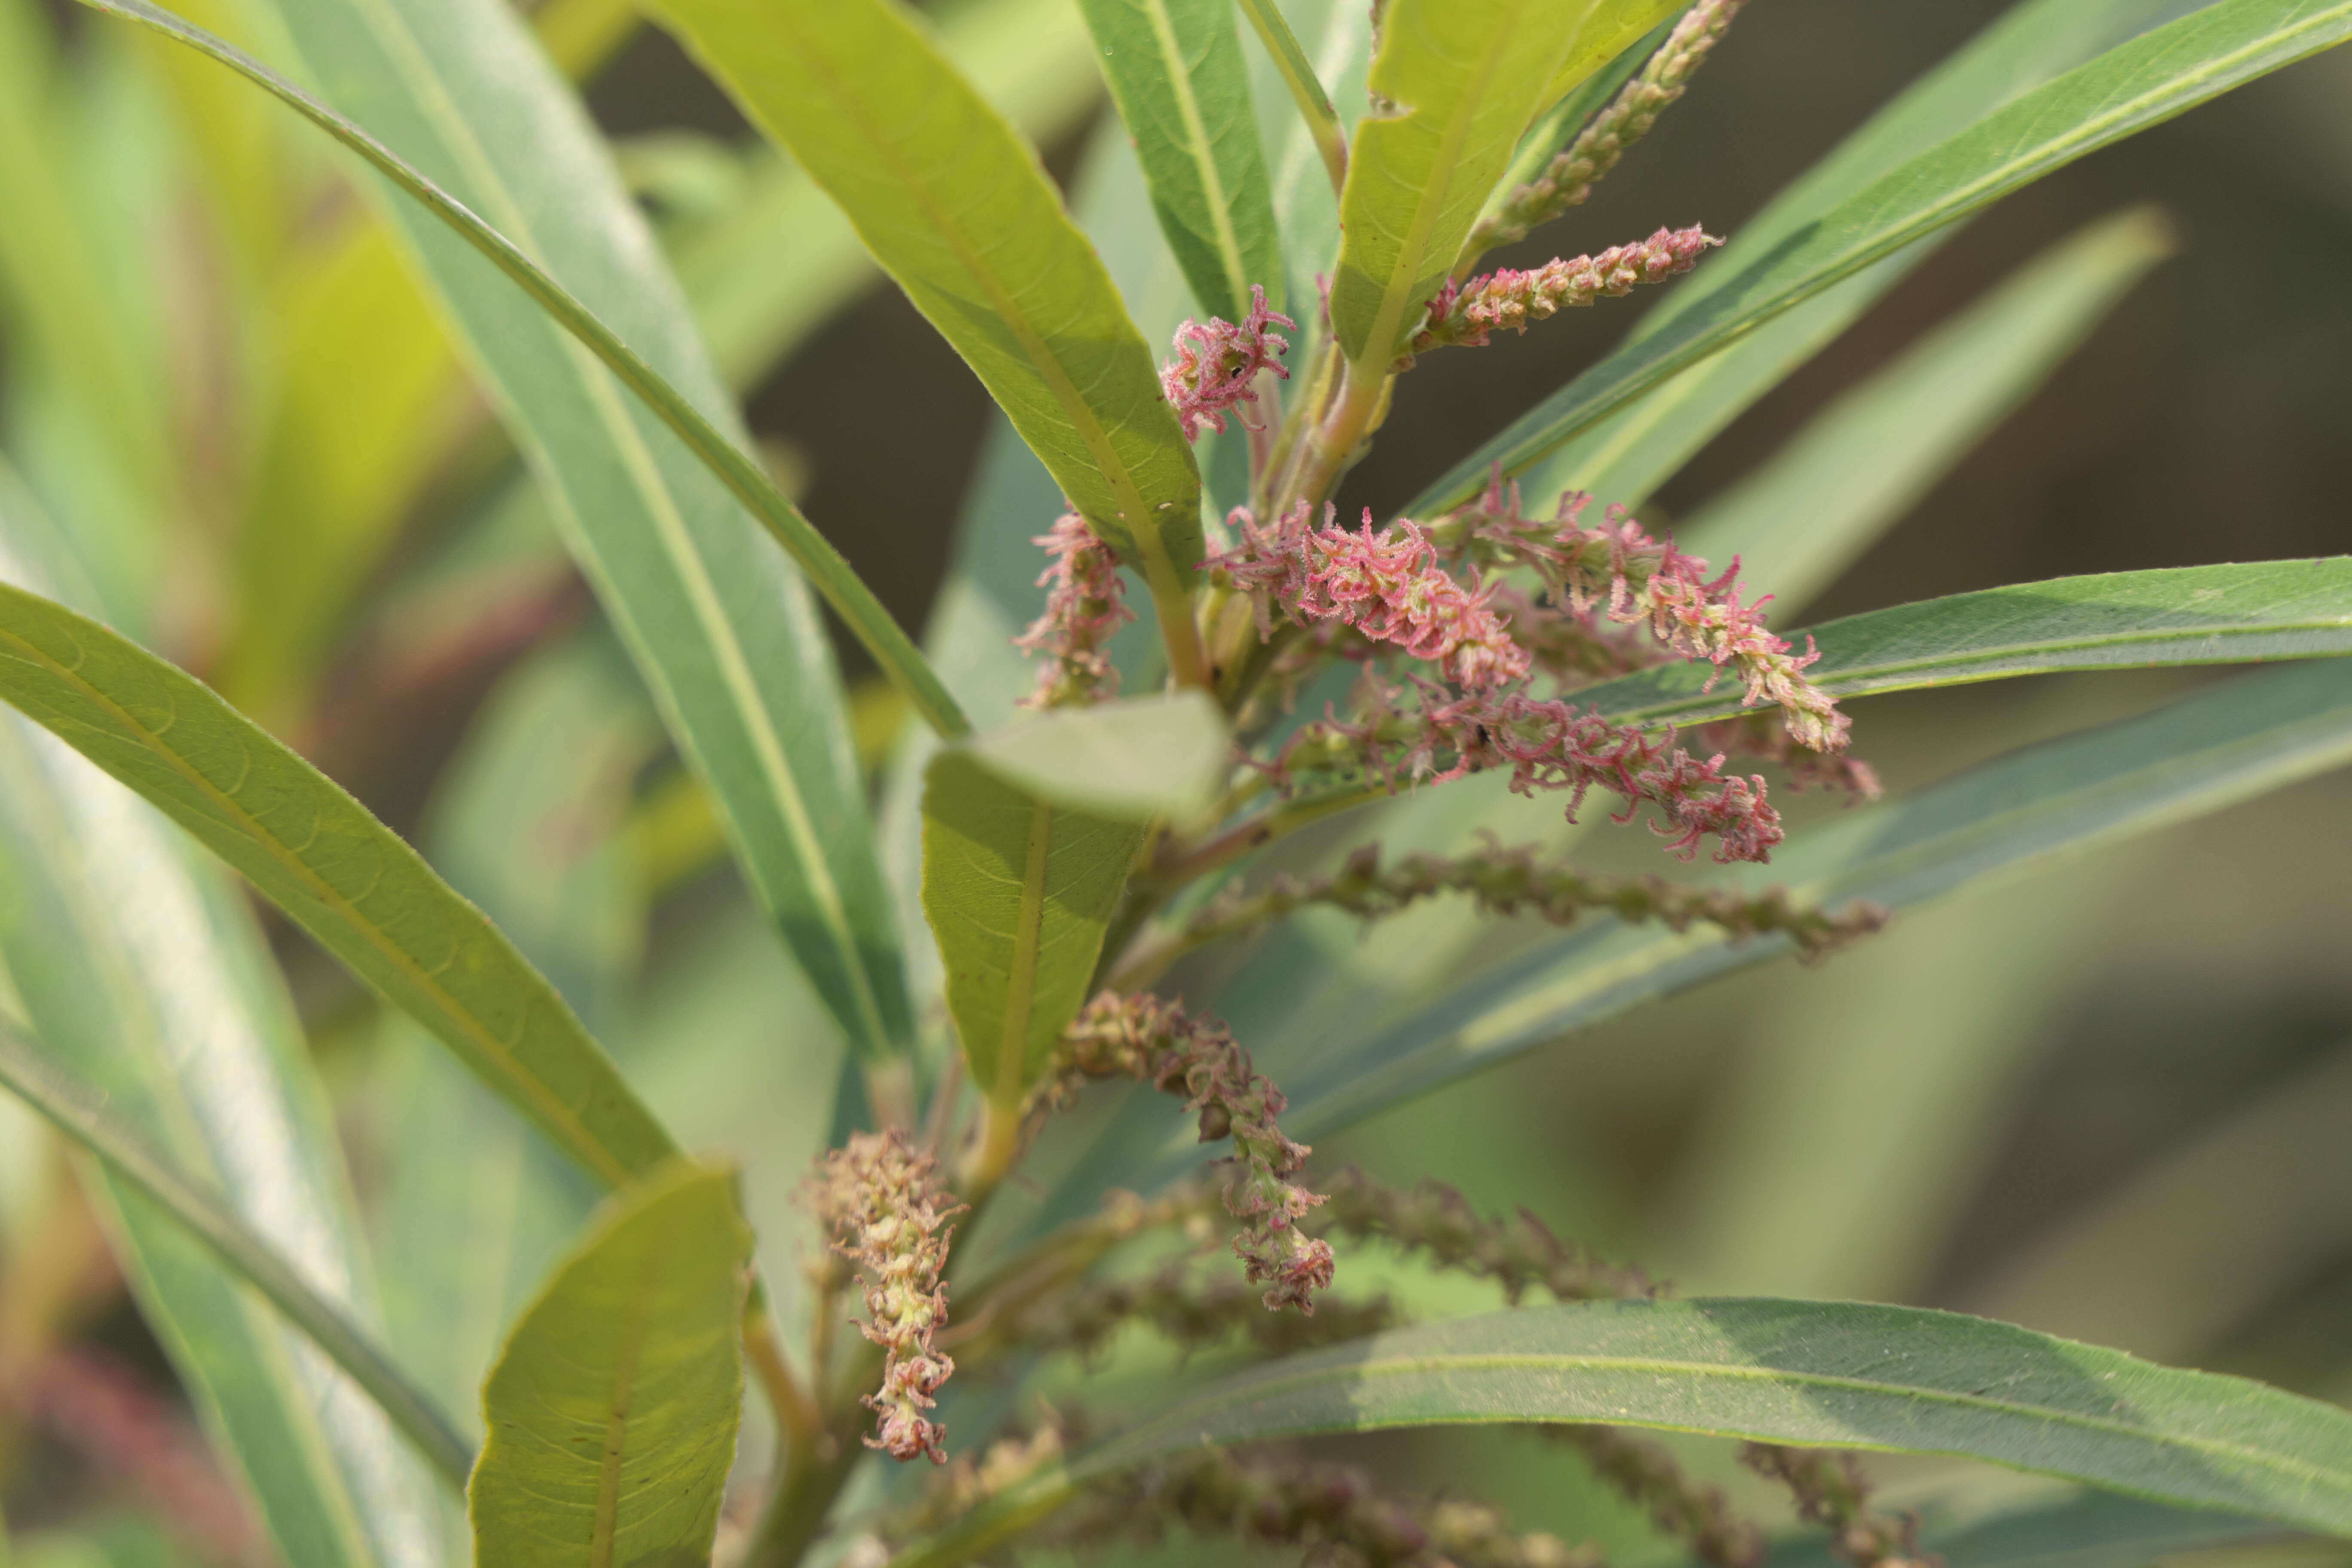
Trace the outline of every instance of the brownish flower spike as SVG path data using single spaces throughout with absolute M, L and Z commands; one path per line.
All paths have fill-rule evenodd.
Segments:
M 922 1414 L 934 1405 L 936 1390 L 954 1373 L 953 1360 L 935 1350 L 935 1332 L 947 1322 L 948 1297 L 940 1279 L 953 1231 L 945 1222 L 964 1207 L 949 1200 L 938 1182 L 938 1162 L 895 1131 L 854 1133 L 845 1148 L 826 1152 L 803 1194 L 804 1202 L 829 1233 L 834 1249 L 856 1263 L 869 1321 L 860 1326 L 866 1338 L 887 1351 L 882 1386 L 862 1402 L 877 1413 L 877 1433 L 866 1442 L 904 1462 L 921 1455 L 943 1464 L 943 1428 Z

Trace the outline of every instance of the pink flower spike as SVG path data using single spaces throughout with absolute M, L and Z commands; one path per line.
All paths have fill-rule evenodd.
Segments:
M 1045 611 L 1013 643 L 1026 652 L 1047 652 L 1055 661 L 1041 670 L 1037 686 L 1020 705 L 1035 709 L 1089 704 L 1116 696 L 1120 679 L 1106 650 L 1113 634 L 1137 616 L 1123 604 L 1125 586 L 1111 550 L 1079 515 L 1072 511 L 1058 518 L 1047 534 L 1033 539 L 1053 559 L 1036 584 L 1050 589 Z
M 1239 327 L 1213 317 L 1204 325 L 1187 319 L 1173 334 L 1177 356 L 1161 368 L 1162 394 L 1177 410 L 1186 440 L 1195 440 L 1202 424 L 1222 434 L 1225 429 L 1224 412 L 1255 401 L 1255 378 L 1262 369 L 1287 380 L 1288 371 L 1278 360 L 1288 349 L 1288 340 L 1271 329 L 1276 326 L 1296 331 L 1296 321 L 1267 307 L 1263 286 L 1252 284 L 1252 308 Z
M 1430 301 L 1424 329 L 1413 338 L 1410 350 L 1415 354 L 1447 343 L 1483 347 L 1496 329 L 1524 332 L 1531 321 L 1548 318 L 1562 309 L 1588 307 L 1601 296 L 1622 297 L 1639 285 L 1661 282 L 1691 269 L 1705 250 L 1724 242 L 1695 226 L 1681 230 L 1659 229 L 1643 241 L 1612 247 L 1597 255 L 1554 259 L 1531 271 L 1501 268 L 1456 287 L 1449 283 Z

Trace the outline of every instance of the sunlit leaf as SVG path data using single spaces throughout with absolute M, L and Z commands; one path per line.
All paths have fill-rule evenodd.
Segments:
M 1357 128 L 1341 205 L 1343 233 L 1328 299 L 1335 340 L 1348 358 L 1381 374 L 1411 329 L 1416 313 L 1447 276 L 1464 240 L 1570 53 L 1594 0 L 1392 0 L 1382 14 L 1380 47 L 1369 80 L 1378 110 Z
M 738 1335 L 751 1244 L 726 1172 L 682 1163 L 622 1192 L 588 1239 L 560 1267 L 516 1326 L 483 1391 L 489 1436 L 468 1492 L 478 1563 L 528 1568 L 604 1568 L 616 1564 L 688 1564 L 709 1561 L 740 1415 L 743 1373 Z
M 1232 765 L 1230 727 L 1214 701 L 1202 692 L 1181 693 L 1041 713 L 975 738 L 965 752 L 1001 779 L 1045 802 L 1109 817 L 1145 821 L 1159 817 L 1185 822 L 1208 810 Z
M 1276 310 L 1283 304 L 1282 264 L 1267 175 L 1231 0 L 1080 0 L 1104 74 L 1139 153 L 1162 228 L 1202 310 L 1230 321 L 1240 322 L 1251 306 L 1250 285 L 1264 286 Z
M 996 776 L 975 755 L 955 748 L 941 752 L 928 766 L 923 801 L 922 905 L 946 968 L 946 995 L 973 1083 L 993 1102 L 1009 1110 L 1044 1070 L 1052 1047 L 1084 1002 L 1108 924 L 1145 832 L 1143 825 L 1054 806 Z

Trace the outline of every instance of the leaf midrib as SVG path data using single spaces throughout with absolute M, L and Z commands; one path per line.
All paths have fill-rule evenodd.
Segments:
M 1494 26 L 1467 89 L 1457 96 L 1457 108 L 1443 132 L 1432 170 L 1443 177 L 1433 178 L 1423 187 L 1363 349 L 1353 360 L 1370 374 L 1385 374 L 1400 338 L 1431 234 L 1452 190 L 1463 147 L 1517 22 L 1537 0 L 1518 0 L 1505 20 Z
M 625 1460 L 639 1359 L 648 1332 L 654 1294 L 668 1275 L 667 1264 L 677 1237 L 674 1229 L 665 1229 L 656 1234 L 655 1253 L 636 1274 L 606 1414 L 605 1434 L 598 1477 L 591 1551 L 593 1568 L 611 1568 L 618 1531 L 619 1491 Z
M 1256 1401 L 1296 1390 L 1310 1390 L 1338 1383 L 1451 1371 L 1589 1371 L 1708 1377 L 1858 1392 L 1885 1398 L 1937 1403 L 2068 1426 L 2244 1464 L 2305 1481 L 2352 1489 L 2352 1476 L 2295 1459 L 2196 1436 L 2160 1434 L 2099 1416 L 1919 1385 L 1886 1383 L 1835 1374 L 1650 1357 L 1613 1357 L 1590 1354 L 1491 1352 L 1462 1354 L 1433 1354 L 1349 1363 L 1343 1366 L 1269 1378 L 1234 1394 Z M 1672 1430 L 1754 1436 L 1730 1427 L 1685 1426 L 1612 1412 L 1609 1423 Z M 1154 1421 L 1153 1428 L 1180 1429 L 1202 1418 L 1195 1412 L 1234 1401 L 1226 1398 L 1177 1408 Z M 1148 1447 L 1149 1429 L 1129 1443 L 1115 1446 L 1109 1460 L 1081 1468 L 1080 1475 L 1096 1474 L 1104 1462 L 1117 1463 L 1117 1447 Z M 1841 1437 L 1838 1444 L 1910 1452 L 1964 1452 L 1862 1442 Z M 1475 1416 L 1414 1417 L 1378 1425 L 1422 1425 L 1474 1420 Z M 1296 1430 L 1362 1429 L 1319 1423 Z
M 306 889 L 314 902 L 333 912 L 470 1039 L 488 1059 L 500 1066 L 510 1084 L 555 1125 L 569 1130 L 574 1150 L 614 1186 L 625 1181 L 631 1172 L 536 1076 L 522 1068 L 509 1042 L 499 1041 L 476 1015 L 439 984 L 436 974 L 389 939 L 379 925 L 361 913 L 355 901 L 340 893 L 258 818 L 214 784 L 101 689 L 79 677 L 79 663 L 68 668 L 14 631 L 0 629 L 0 638 L 18 648 L 101 710 L 199 793 Z M 529 1016 L 540 999 L 527 991 L 520 994 L 517 1039 L 527 1030 Z M 368 892 L 382 882 L 380 868 Z M 314 836 L 323 813 L 313 819 Z M 249 775 L 251 757 L 242 757 Z M 173 724 L 178 721 L 174 698 Z
M 740 718 L 839 962 L 851 983 L 860 1016 L 877 1046 L 889 1041 L 873 986 L 851 928 L 846 907 L 740 641 L 641 431 L 614 393 L 608 374 L 593 354 L 565 331 L 553 333 L 627 468 L 719 663 L 731 705 Z M 516 246 L 529 254 L 539 249 L 530 221 L 404 18 L 383 0 L 350 0 L 364 17 L 423 111 L 436 126 L 447 149 L 463 162 Z M 568 485 L 557 485 L 558 501 L 578 520 Z
M 1232 305 L 1237 311 L 1245 310 L 1250 283 L 1214 153 L 1165 0 L 1139 0 L 1167 65 L 1166 79 L 1184 128 L 1189 152 L 1199 174 L 1232 298 Z

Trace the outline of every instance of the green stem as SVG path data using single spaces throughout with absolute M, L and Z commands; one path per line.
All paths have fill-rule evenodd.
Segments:
M 972 726 L 921 652 L 836 550 L 782 494 L 761 468 L 597 317 L 503 235 L 364 132 L 289 81 L 215 37 L 140 0 L 82 0 L 89 8 L 139 24 L 204 53 L 266 89 L 358 154 L 483 255 L 602 363 L 646 405 L 769 531 L 933 730 L 950 741 L 972 733 Z
M 341 1308 L 316 1292 L 272 1247 L 235 1215 L 222 1199 L 181 1173 L 107 1112 L 103 1097 L 47 1060 L 12 1029 L 0 1025 L 0 1080 L 60 1131 L 97 1157 L 111 1173 L 136 1187 L 208 1247 L 223 1265 L 251 1285 L 352 1379 L 425 1458 L 462 1495 L 474 1464 L 472 1447 L 436 1406 Z

